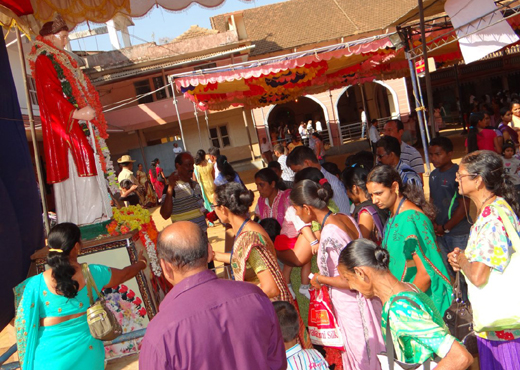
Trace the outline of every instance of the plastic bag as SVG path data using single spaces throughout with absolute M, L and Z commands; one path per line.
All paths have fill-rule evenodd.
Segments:
M 336 320 L 332 310 L 332 307 L 327 287 L 323 285 L 320 290 L 309 289 L 310 297 L 308 323 L 308 328 L 312 344 L 335 348 L 344 351 L 344 342 Z

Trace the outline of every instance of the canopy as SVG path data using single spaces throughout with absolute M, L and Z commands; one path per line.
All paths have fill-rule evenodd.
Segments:
M 101 1 L 97 0 L 0 0 L 0 25 L 7 27 L 18 25 L 21 30 L 28 35 L 37 34 L 44 23 L 53 20 L 54 16 L 59 12 L 71 30 L 82 22 L 89 21 L 95 23 L 104 23 L 112 19 L 117 13 L 131 17 L 141 17 L 148 13 L 154 5 L 172 11 L 180 11 L 196 3 L 206 7 L 216 7 L 222 4 L 225 0 L 105 0 Z M 241 0 L 248 2 L 252 0 Z
M 392 72 L 389 63 L 399 57 L 403 64 L 393 64 L 394 69 L 407 68 L 403 52 L 394 50 L 388 34 L 364 39 L 317 49 L 223 67 L 185 73 L 171 76 L 175 81 L 177 89 L 183 93 L 185 97 L 197 103 L 200 109 L 222 110 L 232 106 L 243 106 L 253 108 L 286 102 L 303 95 L 316 93 L 349 85 L 371 81 L 376 78 L 388 77 Z

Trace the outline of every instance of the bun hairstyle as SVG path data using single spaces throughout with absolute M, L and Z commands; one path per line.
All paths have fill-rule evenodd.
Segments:
M 306 179 L 313 181 L 318 184 L 322 183 L 324 184 L 320 185 L 328 190 L 330 194 L 330 198 L 332 198 L 334 194 L 330 183 L 326 182 L 324 183 L 323 179 L 325 178 L 322 172 L 318 169 L 314 167 L 307 167 L 295 173 L 294 179 L 294 183 L 296 184 L 301 181 Z
M 368 239 L 361 238 L 350 242 L 341 252 L 338 261 L 338 263 L 345 267 L 348 271 L 353 271 L 355 267 L 362 267 L 364 266 L 373 268 L 377 270 L 385 271 L 389 271 L 390 255 L 388 251 L 378 246 L 372 241 Z
M 217 159 L 216 161 L 218 170 L 219 170 L 225 179 L 229 182 L 233 182 L 235 178 L 236 174 L 236 172 L 228 161 L 226 156 L 222 155 L 220 155 Z
M 69 257 L 76 244 L 81 241 L 81 233 L 79 227 L 72 223 L 60 223 L 52 228 L 48 237 L 48 246 L 56 251 L 50 251 L 47 257 L 47 264 L 52 268 L 52 276 L 56 282 L 56 291 L 67 298 L 72 298 L 76 297 L 80 283 L 72 279 L 76 271 L 74 267 L 70 264 Z
M 395 181 L 398 184 L 399 192 L 423 211 L 426 216 L 433 222 L 434 222 L 436 215 L 435 207 L 429 202 L 425 200 L 423 189 L 416 186 L 412 186 L 407 184 L 403 184 L 402 180 L 398 172 L 392 167 L 388 165 L 378 165 L 368 175 L 366 183 L 374 182 L 382 185 L 387 188 L 390 188 Z
M 461 163 L 466 169 L 468 173 L 475 174 L 472 178 L 479 176 L 481 177 L 487 190 L 491 192 L 495 195 L 504 198 L 519 218 L 520 216 L 520 206 L 517 199 L 517 192 L 510 179 L 510 175 L 505 172 L 502 157 L 496 153 L 491 151 L 483 150 L 468 154 L 462 158 Z
M 226 207 L 234 214 L 240 216 L 247 216 L 250 208 L 254 200 L 254 193 L 250 190 L 246 189 L 242 184 L 231 182 L 223 185 L 217 186 L 215 192 L 217 205 Z
M 320 180 L 320 184 L 311 180 L 305 179 L 296 184 L 296 185 L 292 190 L 290 196 L 291 201 L 298 206 L 308 205 L 317 209 L 322 209 L 327 208 L 328 203 L 332 196 L 332 190 L 330 184 L 324 179 Z
M 346 168 L 341 175 L 341 179 L 347 190 L 351 191 L 355 185 L 362 190 L 368 198 L 368 191 L 366 186 L 368 174 L 369 174 L 369 170 L 362 165 L 355 164 L 350 167 Z

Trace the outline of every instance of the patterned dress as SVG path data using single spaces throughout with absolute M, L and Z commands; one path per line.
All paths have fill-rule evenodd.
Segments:
M 381 368 L 376 355 L 385 350 L 379 325 L 382 306 L 379 298 L 367 299 L 357 291 L 332 287 L 329 290 L 335 316 L 345 341 L 345 350 L 342 355 L 343 368 L 355 370 L 376 370 Z M 329 223 L 323 228 L 317 257 L 317 261 L 320 272 L 323 276 L 340 276 L 337 269 L 339 254 L 351 240 L 347 233 L 335 225 Z
M 491 273 L 502 273 L 508 265 L 513 251 L 511 242 L 506 233 L 499 215 L 495 207 L 500 207 L 509 217 L 512 224 L 516 226 L 517 231 L 520 231 L 519 220 L 512 210 L 508 203 L 502 197 L 497 197 L 495 201 L 490 205 L 486 206 L 470 230 L 470 234 L 465 254 L 470 262 L 480 262 L 492 268 Z M 495 341 L 506 341 L 520 339 L 520 329 L 516 330 L 507 330 L 496 332 L 488 332 L 476 333 L 482 338 Z M 468 296 L 471 302 L 471 287 Z M 518 282 L 511 282 L 511 288 Z M 467 278 L 468 286 L 471 282 Z
M 390 270 L 395 277 L 404 282 L 413 282 L 417 273 L 417 269 L 413 257 L 416 253 L 419 256 L 431 280 L 430 288 L 425 292 L 430 298 L 442 316 L 451 303 L 452 288 L 448 273 L 436 243 L 436 237 L 431 222 L 424 213 L 409 209 L 389 219 L 385 228 L 384 238 L 382 246 L 387 249 L 390 255 Z
M 237 235 L 232 251 L 231 264 L 235 280 L 240 281 L 246 281 L 259 285 L 258 273 L 269 270 L 280 292 L 279 296 L 270 299 L 273 301 L 286 301 L 294 305 L 298 309 L 298 305 L 291 295 L 283 277 L 278 264 L 274 247 L 270 239 L 255 231 L 244 231 Z M 299 341 L 303 348 L 313 348 L 305 326 L 299 314 L 300 326 Z
M 398 295 L 407 297 L 417 305 L 415 305 L 405 299 L 398 299 L 391 304 L 394 296 L 390 297 L 383 307 L 383 311 L 381 325 L 384 337 L 386 342 L 386 329 L 387 321 L 390 320 L 390 329 L 394 346 L 396 357 L 399 361 L 407 363 L 422 363 L 428 359 L 433 359 L 437 356 L 443 358 L 447 355 L 453 343 L 456 339 L 450 335 L 442 317 L 430 298 L 422 292 L 402 292 Z

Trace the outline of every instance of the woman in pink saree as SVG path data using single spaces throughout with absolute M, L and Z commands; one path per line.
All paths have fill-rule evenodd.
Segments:
M 161 198 L 164 190 L 165 184 L 165 177 L 163 171 L 160 166 L 160 162 L 158 158 L 155 158 L 151 163 L 151 167 L 149 171 L 151 181 L 156 193 L 160 203 Z

